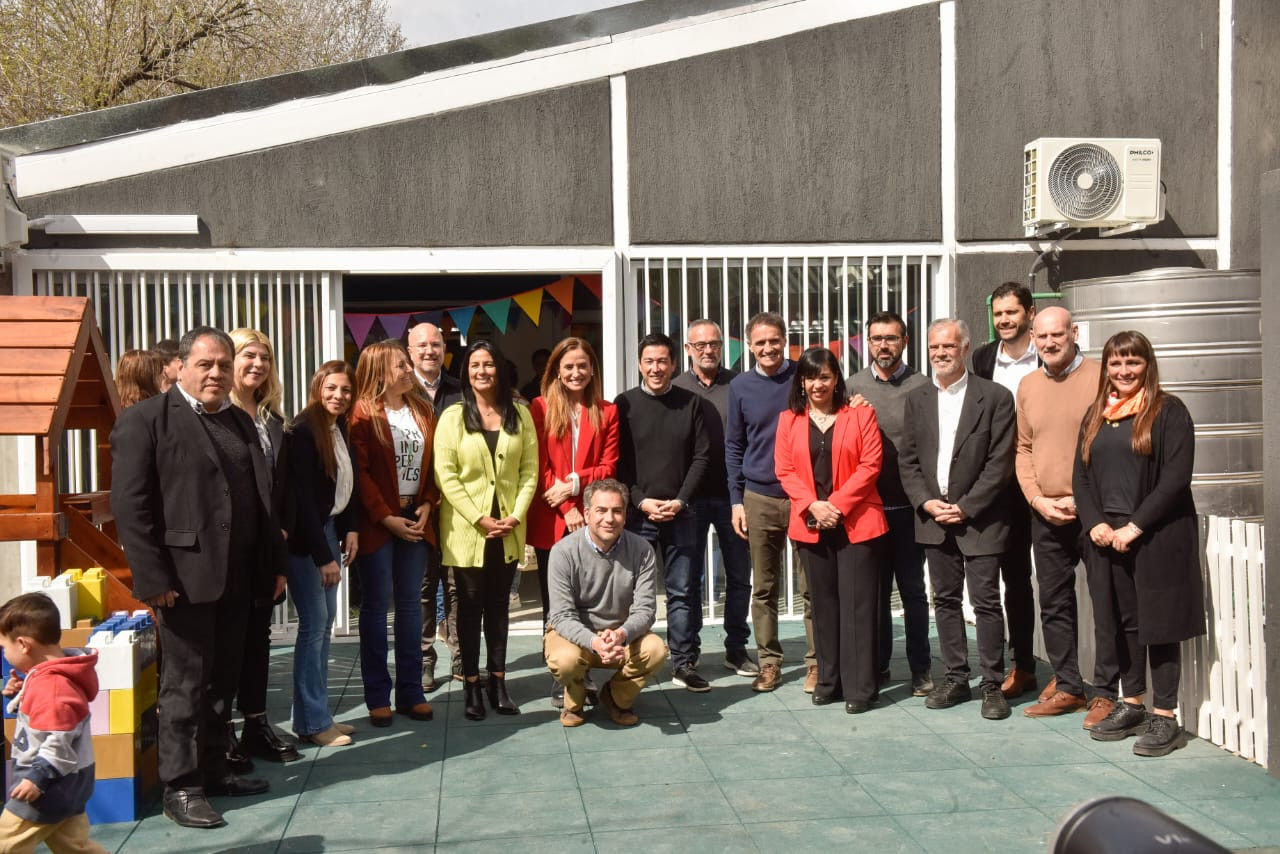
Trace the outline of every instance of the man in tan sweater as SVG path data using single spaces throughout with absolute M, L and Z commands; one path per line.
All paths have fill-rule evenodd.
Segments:
M 1072 469 L 1081 420 L 1097 393 L 1101 363 L 1084 357 L 1076 344 L 1077 330 L 1068 311 L 1052 306 L 1034 316 L 1033 336 L 1043 367 L 1027 375 L 1019 385 L 1017 396 L 1016 478 L 1032 510 L 1032 539 L 1044 642 L 1055 675 L 1036 703 L 1024 709 L 1025 716 L 1056 716 L 1084 708 L 1087 703 L 1078 663 L 1078 620 L 1075 587 L 1076 571 L 1083 549 L 1083 533 L 1072 495 Z M 1084 725 L 1088 728 L 1111 709 L 1098 713 L 1107 701 L 1096 698 Z

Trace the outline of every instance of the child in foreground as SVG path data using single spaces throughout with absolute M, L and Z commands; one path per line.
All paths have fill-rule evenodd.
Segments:
M 85 807 L 94 787 L 95 769 L 89 722 L 89 704 L 97 694 L 96 651 L 62 650 L 59 614 L 52 600 L 40 593 L 27 593 L 0 606 L 0 645 L 12 670 L 3 691 L 17 717 L 12 747 L 13 783 L 0 820 L 0 852 L 29 852 L 42 841 L 54 852 L 105 852 L 104 848 L 90 839 Z M 12 671 L 25 672 L 25 680 Z

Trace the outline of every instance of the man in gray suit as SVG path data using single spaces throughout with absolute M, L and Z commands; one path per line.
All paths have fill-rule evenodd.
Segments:
M 965 583 L 977 618 L 977 640 L 981 669 L 982 717 L 995 720 L 1009 717 L 1010 709 L 1000 689 L 1004 676 L 1004 624 L 999 585 L 999 563 L 1009 532 L 1008 510 L 1002 495 L 1014 473 L 1015 411 L 1013 396 L 1003 387 L 966 372 L 965 364 L 969 349 L 969 330 L 962 320 L 945 318 L 934 321 L 928 329 L 928 356 L 934 371 L 933 382 L 915 389 L 907 396 L 904 417 L 906 428 L 900 456 L 902 483 L 916 514 L 916 539 L 925 549 L 933 590 L 940 652 L 947 671 L 945 679 L 925 698 L 928 709 L 946 708 L 971 699 L 967 642 L 962 605 Z

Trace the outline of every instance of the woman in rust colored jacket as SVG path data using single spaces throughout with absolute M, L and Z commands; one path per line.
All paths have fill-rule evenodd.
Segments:
M 879 583 L 878 551 L 873 542 L 889 530 L 876 484 L 881 467 L 882 449 L 878 425 L 871 407 L 849 408 L 843 377 L 836 357 L 826 348 L 810 348 L 799 358 L 787 410 L 780 414 L 775 443 L 775 473 L 792 503 L 788 536 L 796 543 L 811 594 L 818 682 L 811 701 L 818 706 L 843 698 L 848 714 L 864 713 L 877 698 L 878 587 Z

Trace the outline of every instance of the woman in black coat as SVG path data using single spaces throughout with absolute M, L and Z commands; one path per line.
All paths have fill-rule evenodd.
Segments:
M 1160 389 L 1156 359 L 1149 340 L 1139 332 L 1125 331 L 1112 336 L 1104 345 L 1099 391 L 1082 424 L 1073 477 L 1077 513 L 1090 542 L 1084 559 L 1094 612 L 1099 697 L 1115 706 L 1091 732 L 1092 739 L 1114 742 L 1142 732 L 1133 749 L 1140 756 L 1163 756 L 1185 744 L 1185 737 L 1175 718 L 1180 672 L 1180 642 L 1206 632 L 1197 519 L 1191 488 L 1194 453 L 1194 426 L 1184 403 Z M 1152 714 L 1143 704 L 1148 659 L 1152 674 Z M 1123 688 L 1122 702 L 1117 702 L 1117 688 Z

